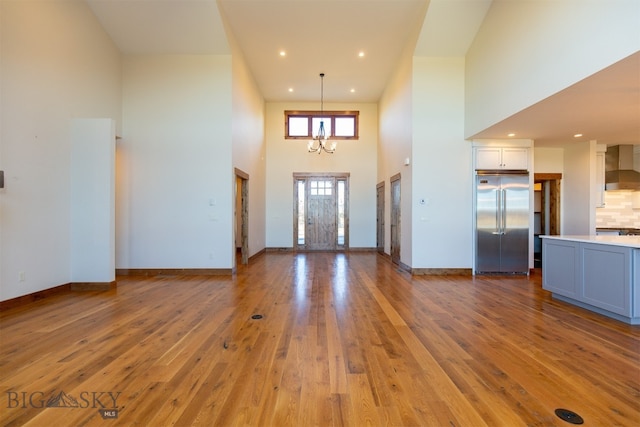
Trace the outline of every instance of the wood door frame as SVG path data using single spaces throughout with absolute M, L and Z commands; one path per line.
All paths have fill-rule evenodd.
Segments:
M 249 240 L 248 233 L 248 222 L 249 218 L 248 205 L 249 193 L 248 188 L 249 174 L 237 168 L 234 168 L 235 172 L 235 177 L 240 180 L 241 186 L 240 194 L 239 195 L 241 199 L 240 203 L 241 207 L 241 212 L 240 216 L 241 222 L 241 264 L 246 265 L 248 264 L 249 254 L 249 249 L 248 244 Z M 235 197 L 239 197 L 237 193 Z M 235 238 L 234 240 L 234 247 L 235 245 Z M 236 219 L 238 216 L 236 213 Z
M 542 183 L 541 202 L 542 206 L 541 213 L 541 223 L 544 234 L 553 235 L 560 235 L 561 214 L 560 216 L 561 186 L 562 173 L 534 173 L 534 183 Z M 546 216 L 547 204 L 549 213 L 549 231 L 545 226 L 547 220 Z M 549 190 L 549 198 L 547 201 L 546 192 L 547 187 Z
M 390 190 L 390 198 L 391 202 L 390 211 L 390 256 L 393 263 L 401 265 L 401 174 L 399 173 L 390 178 L 391 187 Z M 400 186 L 400 198 L 396 206 L 393 193 L 395 184 Z M 392 229 L 395 221 L 395 234 L 393 229 Z
M 341 173 L 335 172 L 293 172 L 293 219 L 292 223 L 293 227 L 293 248 L 297 251 L 302 251 L 309 250 L 303 245 L 299 245 L 298 240 L 298 188 L 297 183 L 302 180 L 307 181 L 316 178 L 320 179 L 325 178 L 334 178 L 336 182 L 341 181 L 345 181 L 345 195 L 344 218 L 344 244 L 339 246 L 336 241 L 335 250 L 347 250 L 349 247 L 349 184 L 350 172 Z M 338 211 L 336 202 L 336 214 L 335 218 L 337 231 L 338 227 Z M 308 202 L 305 199 L 305 204 Z
M 376 247 L 378 252 L 384 254 L 385 238 L 385 193 L 386 189 L 384 180 L 376 185 Z

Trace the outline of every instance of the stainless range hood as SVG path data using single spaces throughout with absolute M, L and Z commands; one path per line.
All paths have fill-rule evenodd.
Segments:
M 633 145 L 620 145 L 608 147 L 605 156 L 605 190 L 631 190 L 640 191 L 640 172 L 633 169 L 634 161 Z

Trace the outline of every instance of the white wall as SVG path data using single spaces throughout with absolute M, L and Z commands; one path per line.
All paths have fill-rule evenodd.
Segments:
M 535 169 L 534 173 L 563 173 L 564 165 L 564 148 L 534 147 L 534 159 Z
M 115 122 L 110 119 L 74 119 L 72 123 L 71 180 L 71 282 L 76 283 L 85 283 L 89 282 L 108 283 L 115 281 Z
M 466 87 L 466 116 L 465 135 L 470 136 L 628 56 L 640 49 L 640 2 L 636 0 L 558 0 L 550 1 L 528 0 L 517 1 L 505 0 L 494 0 L 486 17 L 467 54 Z
M 564 148 L 538 147 L 534 147 L 534 173 L 549 173 L 564 174 Z M 559 182 L 561 186 L 560 193 L 561 200 L 560 207 L 561 226 L 562 222 L 562 210 L 565 203 L 562 200 L 564 191 L 562 190 L 565 186 L 564 179 Z M 549 222 L 550 220 L 547 214 L 545 229 L 549 231 Z M 561 234 L 564 230 L 560 227 Z
M 71 121 L 78 117 L 101 117 L 115 119 L 118 125 L 121 117 L 121 65 L 119 53 L 84 2 L 21 1 L 13 2 L 2 1 L 0 5 L 2 56 L 0 75 L 2 92 L 0 110 L 1 123 L 0 168 L 5 171 L 5 189 L 0 190 L 0 299 L 4 300 L 35 292 L 70 282 L 71 196 Z M 18 280 L 23 271 L 24 281 Z
M 473 255 L 472 240 L 472 190 L 473 186 L 472 157 L 472 144 L 464 139 L 464 58 L 414 58 L 413 65 L 413 180 L 413 192 L 411 203 L 413 211 L 413 258 L 411 266 L 415 268 L 471 268 Z M 425 200 L 424 204 L 419 203 L 421 199 Z
M 233 123 L 232 134 L 233 146 L 232 151 L 233 165 L 249 175 L 248 187 L 249 199 L 249 222 L 248 226 L 249 244 L 249 257 L 265 248 L 265 238 L 266 234 L 265 225 L 266 162 L 265 155 L 266 151 L 265 136 L 265 103 L 240 51 L 233 42 L 233 57 L 232 61 L 233 77 Z
M 319 103 L 266 103 L 267 174 L 266 211 L 266 246 L 272 248 L 291 248 L 293 244 L 293 172 L 350 172 L 349 185 L 350 196 L 349 203 L 349 246 L 353 248 L 375 248 L 376 204 L 377 124 L 377 108 L 375 104 L 351 104 L 325 103 L 324 110 L 359 110 L 359 140 L 339 140 L 336 152 L 332 154 L 312 154 L 307 152 L 307 141 L 284 139 L 284 110 L 319 110 Z
M 390 178 L 399 173 L 401 174 L 400 241 L 400 259 L 403 265 L 412 266 L 412 193 L 413 165 L 404 166 L 404 162 L 407 157 L 413 162 L 412 145 L 413 141 L 412 82 L 413 59 L 411 51 L 407 50 L 403 54 L 379 102 L 379 134 L 377 183 L 385 181 L 385 253 L 390 254 L 390 212 L 391 202 L 390 191 L 391 187 Z
M 595 186 L 596 147 L 597 143 L 593 141 L 567 144 L 565 150 L 564 172 L 562 182 L 561 225 L 562 235 L 584 235 L 595 234 L 596 220 L 595 216 L 596 208 L 596 198 L 592 190 Z
M 232 84 L 231 57 L 227 55 L 163 55 L 137 56 L 126 56 L 123 62 L 123 136 L 118 145 L 119 154 L 118 171 L 127 178 L 118 180 L 117 202 L 117 268 L 232 268 L 235 250 L 233 242 L 233 208 L 235 181 L 232 168 Z

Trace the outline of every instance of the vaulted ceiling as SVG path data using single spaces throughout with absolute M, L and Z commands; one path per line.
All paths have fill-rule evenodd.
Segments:
M 123 54 L 231 54 L 230 36 L 242 53 L 266 101 L 318 101 L 320 89 L 319 72 L 325 73 L 324 93 L 326 102 L 377 102 L 402 51 L 408 48 L 417 56 L 464 56 L 491 5 L 490 0 L 181 0 L 86 0 L 101 24 Z M 535 139 L 538 145 L 552 145 L 567 141 L 567 136 L 579 131 L 603 143 L 640 143 L 640 54 L 636 54 L 565 90 L 528 108 L 474 136 L 478 138 L 504 138 L 507 133 L 517 131 L 518 137 Z

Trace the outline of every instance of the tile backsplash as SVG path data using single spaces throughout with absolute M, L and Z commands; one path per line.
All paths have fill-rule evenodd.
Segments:
M 606 191 L 604 199 L 605 203 L 605 207 L 596 209 L 596 228 L 640 228 L 640 209 L 633 209 L 634 201 L 638 193 L 627 191 Z

